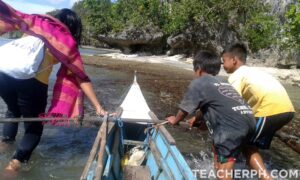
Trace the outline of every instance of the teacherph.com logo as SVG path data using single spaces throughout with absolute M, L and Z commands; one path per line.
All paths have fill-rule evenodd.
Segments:
M 215 170 L 199 169 L 195 169 L 191 171 L 193 171 L 194 177 L 202 179 L 227 178 L 248 179 L 257 178 L 266 178 L 267 176 L 266 172 L 244 169 L 224 170 Z M 269 175 L 274 179 L 296 179 L 300 178 L 300 170 L 298 169 L 287 169 L 275 170 L 276 169 L 269 171 Z

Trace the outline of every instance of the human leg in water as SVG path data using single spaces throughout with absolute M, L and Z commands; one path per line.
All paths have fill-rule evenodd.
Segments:
M 233 170 L 236 160 L 240 153 L 241 152 L 239 148 L 236 149 L 231 151 L 230 155 L 225 156 L 225 155 L 220 154 L 220 152 L 213 144 L 214 160 L 214 167 L 216 170 L 216 175 L 218 179 L 225 180 L 229 180 L 233 179 L 234 175 Z
M 217 174 L 217 178 L 221 180 L 229 180 L 233 179 L 233 168 L 235 164 L 235 161 L 229 161 L 225 163 L 222 163 L 215 161 L 215 166 L 214 164 Z
M 12 159 L 15 163 L 12 164 L 17 164 L 16 163 L 17 161 L 20 163 L 27 162 L 30 158 L 31 155 L 33 151 L 36 147 L 40 141 L 43 129 L 43 126 L 41 122 L 28 122 L 24 124 L 25 128 L 25 133 L 19 144 L 15 153 Z M 17 170 L 19 169 L 14 169 L 15 166 L 13 165 L 11 167 L 11 163 L 5 168 L 8 169 L 13 170 Z
M 17 92 L 15 86 L 15 79 L 8 76 L 3 73 L 0 73 L 0 86 L 1 84 L 0 92 L 0 96 L 6 104 L 7 106 L 7 111 L 5 115 L 5 118 L 17 118 L 21 117 L 21 113 L 18 104 Z M 17 134 L 18 128 L 18 123 L 4 123 L 3 128 L 3 132 L 1 141 L 0 146 L 0 152 L 4 152 L 15 142 L 15 138 Z
M 21 115 L 26 118 L 27 117 L 38 117 L 40 114 L 45 112 L 47 101 L 47 86 L 41 83 L 34 79 L 30 79 L 28 80 L 18 81 L 18 88 L 23 87 L 18 90 L 18 105 L 20 108 Z M 6 166 L 5 170 L 10 171 L 19 171 L 21 163 L 26 162 L 29 160 L 32 153 L 40 141 L 43 130 L 43 126 L 41 122 L 25 122 L 24 125 L 25 130 L 23 138 L 21 140 L 13 157 L 9 164 Z
M 18 104 L 17 92 L 15 86 L 15 79 L 12 78 L 2 73 L 0 73 L 0 82 L 1 86 L 0 91 L 0 95 L 4 102 L 6 103 L 7 107 L 7 111 L 5 115 L 6 118 L 17 118 L 21 117 L 21 113 Z M 18 123 L 4 123 L 3 128 L 3 132 L 0 146 L 0 150 L 1 152 L 5 152 L 9 150 L 11 146 L 15 141 L 15 138 L 17 134 L 18 130 Z M 6 169 L 0 175 L 2 179 L 15 179 L 18 173 L 14 170 Z M 19 169 L 21 165 L 22 164 L 18 161 L 12 161 L 8 164 L 14 169 Z
M 247 165 L 252 169 L 256 170 L 259 176 L 259 179 L 264 180 L 272 180 L 272 178 L 267 170 L 265 166 L 262 158 L 257 148 L 254 146 L 249 145 L 249 146 L 244 147 L 243 152 L 244 156 L 246 157 Z
M 3 131 L 2 138 L 0 144 L 0 153 L 3 153 L 7 151 L 12 148 L 13 143 L 15 142 L 15 138 L 17 134 L 18 128 L 18 123 L 4 123 L 3 127 Z M 8 110 L 6 113 L 5 118 L 18 118 L 21 116 L 16 115 L 10 111 Z

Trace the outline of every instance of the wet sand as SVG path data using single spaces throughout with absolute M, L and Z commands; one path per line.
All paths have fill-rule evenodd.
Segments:
M 177 110 L 177 105 L 179 104 L 188 85 L 193 78 L 193 72 L 185 67 L 180 68 L 180 64 L 175 66 L 162 63 L 154 63 L 137 61 L 133 61 L 100 56 L 83 56 L 84 63 L 88 65 L 92 65 L 103 68 L 125 72 L 132 73 L 137 70 L 139 74 L 143 75 L 138 80 L 141 86 L 142 90 L 147 88 L 147 92 L 150 92 L 160 95 L 159 102 L 150 100 L 152 99 L 146 99 L 152 109 L 160 118 L 164 118 L 165 115 L 169 113 L 175 114 Z M 295 136 L 300 137 L 300 132 L 298 128 L 300 124 L 300 113 L 296 113 L 293 121 L 283 128 L 282 131 Z M 300 112 L 300 107 L 295 107 L 297 112 Z M 150 79 L 146 77 L 153 77 Z
M 136 69 L 138 73 L 138 81 L 142 89 L 147 89 L 147 91 L 160 96 L 160 102 L 154 101 L 150 99 L 147 99 L 147 94 L 145 97 L 148 103 L 152 110 L 160 116 L 160 118 L 164 117 L 166 113 L 175 113 L 176 110 L 174 102 L 178 103 L 181 99 L 189 83 L 193 78 L 193 74 L 189 71 L 185 70 L 181 70 L 178 68 L 161 64 L 144 63 L 132 61 L 113 60 L 109 58 L 95 57 L 84 57 L 84 63 L 86 64 L 108 69 L 131 73 L 133 74 Z M 161 110 L 163 109 L 167 110 L 165 114 Z M 148 78 L 151 77 L 151 79 Z

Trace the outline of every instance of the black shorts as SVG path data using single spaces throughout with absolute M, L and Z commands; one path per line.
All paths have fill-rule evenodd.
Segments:
M 283 113 L 270 116 L 262 117 L 256 117 L 256 126 L 255 133 L 251 140 L 251 144 L 256 145 L 258 148 L 263 149 L 269 149 L 272 139 L 275 134 L 275 132 L 291 121 L 294 116 L 294 112 L 285 112 L 287 113 Z

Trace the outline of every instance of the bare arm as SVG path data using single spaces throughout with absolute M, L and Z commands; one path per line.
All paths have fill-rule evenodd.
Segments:
M 108 113 L 103 109 L 98 100 L 94 90 L 91 82 L 82 82 L 80 79 L 76 78 L 81 88 L 84 93 L 88 98 L 94 107 L 96 111 L 97 115 L 104 115 Z
M 181 110 L 179 110 L 176 116 L 177 117 L 173 116 L 167 117 L 166 120 L 170 122 L 170 123 L 174 125 L 178 123 L 183 120 L 184 120 L 184 119 L 187 115 L 188 113 Z

